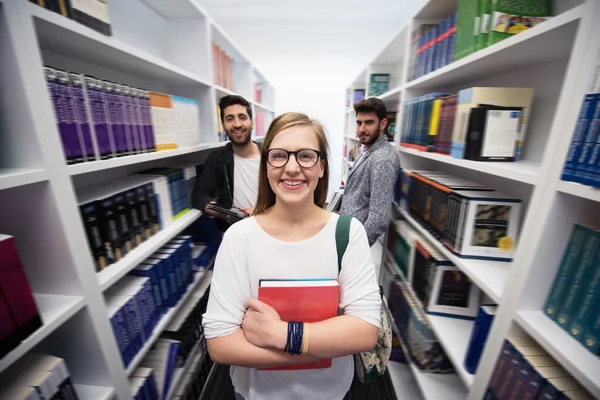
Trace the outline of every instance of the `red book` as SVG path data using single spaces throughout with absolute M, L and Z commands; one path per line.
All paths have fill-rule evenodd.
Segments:
M 22 266 L 21 262 L 13 237 L 0 234 L 0 290 L 4 296 L 8 305 L 8 309 L 13 321 L 17 328 L 19 339 L 23 340 L 36 330 L 42 325 L 37 306 L 33 297 L 32 292 Z
M 283 321 L 290 321 L 310 323 L 318 322 L 335 317 L 338 313 L 338 308 L 340 288 L 339 283 L 336 279 L 315 279 L 313 280 L 261 280 L 259 284 L 258 298 L 275 309 Z M 271 368 L 269 370 L 323 369 L 331 367 L 332 359 L 324 359 L 316 362 Z
M 2 321 L 0 324 L 0 359 L 9 352 L 18 346 L 20 342 L 17 334 L 17 330 L 9 311 L 7 302 L 1 290 L 0 293 L 0 321 Z

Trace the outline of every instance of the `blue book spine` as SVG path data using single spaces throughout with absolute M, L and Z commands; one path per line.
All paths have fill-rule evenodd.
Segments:
M 434 51 L 434 41 L 437 36 L 438 29 L 436 25 L 428 31 L 426 58 L 425 74 L 432 72 L 433 59 Z
M 126 328 L 122 310 L 120 309 L 117 310 L 116 307 L 112 307 L 115 311 L 110 318 L 110 322 L 112 327 L 115 338 L 117 342 L 124 366 L 127 367 L 133 358 L 133 354 L 131 346 L 131 342 Z
M 448 64 L 447 56 L 449 39 L 449 35 L 448 33 L 451 27 L 451 17 L 444 19 L 442 31 L 443 29 L 442 37 L 440 43 L 440 54 L 438 58 L 438 68 L 441 68 Z
M 133 299 L 130 299 L 123 307 L 124 317 L 127 328 L 132 345 L 133 354 L 136 355 L 142 347 L 144 342 L 143 334 L 143 330 L 139 314 Z
M 189 244 L 186 240 L 180 239 L 175 239 L 168 244 L 171 245 L 176 245 L 179 247 L 184 264 L 185 273 L 187 278 L 187 282 L 190 283 L 194 280 L 193 273 L 192 251 Z
M 475 374 L 477 369 L 478 364 L 485 345 L 490 328 L 493 321 L 494 315 L 487 312 L 485 307 L 480 307 L 478 313 L 472 332 L 464 363 L 466 370 L 471 374 Z
M 568 289 L 561 305 L 557 320 L 558 323 L 563 329 L 568 330 L 571 320 L 574 315 L 586 288 L 586 283 L 589 283 L 591 277 L 594 271 L 594 262 L 596 255 L 600 250 L 600 231 L 590 230 L 583 245 L 581 257 L 576 267 Z
M 181 263 L 180 256 L 179 252 L 175 249 L 171 249 L 164 247 L 157 251 L 158 254 L 164 254 L 168 256 L 174 269 L 175 277 L 177 298 L 181 297 L 184 291 L 183 277 L 183 273 L 181 267 Z
M 580 225 L 575 225 L 571 233 L 567 248 L 564 254 L 558 271 L 555 277 L 551 291 L 544 308 L 545 314 L 553 320 L 557 319 L 559 310 L 564 296 L 568 288 L 575 269 L 580 256 L 581 250 L 587 234 L 590 229 Z
M 590 186 L 599 187 L 600 175 L 597 166 L 598 158 L 600 151 L 600 100 L 598 100 L 594 114 L 588 130 L 577 165 L 575 173 L 575 180 L 580 183 Z
M 165 370 L 165 375 L 163 387 L 162 398 L 164 400 L 166 400 L 166 396 L 169 390 L 176 364 L 177 355 L 179 351 L 179 347 L 180 343 L 178 342 L 174 342 L 170 344 L 168 353 L 167 362 Z
M 600 356 L 600 301 L 594 305 L 595 310 L 592 313 L 592 317 L 589 324 L 586 328 L 582 343 L 591 353 L 595 355 Z
M 138 311 L 140 319 L 142 331 L 143 335 L 142 340 L 144 342 L 150 337 L 151 333 L 152 310 L 150 309 L 146 291 L 140 287 L 138 291 L 134 297 L 134 301 Z
M 569 329 L 569 333 L 575 338 L 580 341 L 583 339 L 586 327 L 592 325 L 594 306 L 600 302 L 600 251 L 598 251 L 592 267 L 592 274 L 589 280 L 583 285 L 587 287 L 580 300 L 575 314 L 571 322 Z
M 176 294 L 177 287 L 176 283 L 175 272 L 173 264 L 168 258 L 164 257 L 160 257 L 161 255 L 157 253 L 150 257 L 151 260 L 158 260 L 157 266 L 159 266 L 159 276 L 162 276 L 164 280 L 161 283 L 161 290 L 165 290 L 166 298 L 163 295 L 163 301 L 168 307 L 172 307 L 177 303 Z
M 156 271 L 156 274 L 159 281 L 159 286 L 161 294 L 161 302 L 163 310 L 169 306 L 169 301 L 171 294 L 169 287 L 169 283 L 170 279 L 168 271 L 165 264 L 162 260 L 148 260 Z
M 457 14 L 456 12 L 451 16 L 450 25 L 450 29 L 452 33 L 448 37 L 448 42 L 447 51 L 446 55 L 447 65 L 451 63 L 455 60 L 455 48 L 456 36 Z
M 570 146 L 567 156 L 561 179 L 567 181 L 576 181 L 575 172 L 577 168 L 577 161 L 579 158 L 584 139 L 585 138 L 597 104 L 600 94 L 587 94 L 584 99 Z

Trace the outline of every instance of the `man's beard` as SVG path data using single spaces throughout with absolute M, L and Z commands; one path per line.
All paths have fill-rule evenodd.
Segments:
M 379 139 L 379 135 L 370 135 L 369 137 L 364 139 L 361 136 L 360 138 L 361 144 L 364 145 L 370 146 L 374 144 Z
M 244 136 L 240 139 L 236 138 L 234 134 L 229 132 L 226 132 L 231 142 L 235 145 L 240 146 L 244 146 L 250 142 L 251 138 L 251 131 L 244 129 Z

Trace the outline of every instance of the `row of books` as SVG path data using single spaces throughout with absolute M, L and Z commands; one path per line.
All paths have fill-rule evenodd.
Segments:
M 537 25 L 547 20 L 553 16 L 553 0 L 542 0 L 533 2 L 526 0 L 517 0 L 508 2 L 489 0 L 459 0 L 458 9 L 457 33 L 455 50 L 456 54 L 455 59 L 460 59 Z
M 133 371 L 128 380 L 131 389 L 132 399 L 135 400 L 157 400 L 161 398 L 159 388 L 154 370 L 152 368 L 142 367 L 138 367 Z
M 366 90 L 364 89 L 348 89 L 346 92 L 346 107 L 348 108 L 352 107 L 352 105 L 361 101 L 365 99 L 366 95 Z
M 31 2 L 71 19 L 83 25 L 107 36 L 112 36 L 112 28 L 110 22 L 107 3 L 103 0 L 29 0 Z
M 42 325 L 43 323 L 19 254 L 14 237 L 8 235 L 0 234 L 0 351 L 0 359 L 17 347 Z
M 521 159 L 534 92 L 532 88 L 482 87 L 471 87 L 460 91 L 456 94 L 435 92 L 405 101 L 403 108 L 404 119 L 402 125 L 401 146 L 418 150 L 447 154 L 455 158 L 477 161 L 517 161 Z
M 139 265 L 126 276 L 105 291 L 105 298 L 108 309 L 108 314 L 124 365 L 127 367 L 151 335 L 163 313 L 176 306 L 182 296 L 195 278 L 191 254 L 191 239 L 188 235 L 176 238 L 160 249 Z
M 554 321 L 593 354 L 600 356 L 600 228 L 592 228 L 582 225 L 576 224 L 573 228 L 564 254 L 544 308 L 545 314 Z
M 353 143 L 348 143 L 344 144 L 344 149 L 343 153 L 344 157 L 347 161 L 353 162 L 357 160 L 360 156 L 362 153 L 362 147 L 360 143 L 356 142 L 351 142 Z
M 411 287 L 420 306 L 427 314 L 466 319 L 475 319 L 480 300 L 480 291 L 461 270 L 440 253 L 424 238 L 405 221 L 395 221 L 388 227 L 387 242 L 387 249 L 402 273 L 403 280 Z
M 51 102 L 67 165 L 110 158 L 193 146 L 200 143 L 200 118 L 198 102 L 194 100 L 135 88 L 81 74 L 44 66 L 44 73 Z
M 422 170 L 412 170 L 405 168 L 401 171 L 395 195 L 399 200 L 400 208 L 408 213 L 450 250 L 459 257 L 500 261 L 511 261 L 514 254 L 521 218 L 521 199 L 498 192 L 478 184 L 440 171 Z
M 268 126 L 265 123 L 265 113 L 263 112 L 258 111 L 255 115 L 255 128 L 256 136 L 260 137 L 264 137 L 266 134 Z
M 416 367 L 422 371 L 430 373 L 450 373 L 454 371 L 453 366 L 444 351 L 417 300 L 412 294 L 407 284 L 396 274 L 388 287 L 388 304 L 390 312 L 393 318 L 393 322 L 397 328 L 401 341 L 405 343 L 408 352 L 407 356 Z M 390 274 L 390 266 L 387 262 L 383 264 Z
M 195 167 L 184 168 L 156 168 L 106 183 L 84 187 L 77 192 L 81 217 L 85 228 L 91 253 L 95 263 L 96 271 L 100 271 L 110 265 L 119 261 L 134 249 L 162 229 L 166 228 L 176 219 L 190 209 L 188 181 L 195 180 Z
M 588 392 L 543 349 L 531 337 L 525 336 L 523 337 L 510 337 L 506 339 L 489 383 L 484 399 L 489 400 L 514 399 L 561 400 L 591 400 L 595 398 Z
M 369 75 L 369 82 L 368 93 L 369 97 L 375 97 L 383 94 L 389 91 L 390 87 L 391 75 L 388 73 L 374 73 Z
M 457 32 L 457 13 L 455 12 L 440 23 L 436 25 L 427 24 L 421 25 L 418 29 L 413 32 L 411 39 L 411 60 L 409 64 L 410 69 L 409 74 L 410 79 L 415 79 L 434 71 L 451 63 L 454 61 L 455 43 Z
M 231 56 L 217 44 L 213 41 L 212 45 L 213 51 L 213 62 L 214 80 L 215 84 L 235 92 L 235 72 L 236 64 L 235 59 Z
M 553 15 L 552 0 L 542 0 L 533 4 L 527 0 L 518 0 L 507 2 L 488 0 L 459 0 L 457 11 L 449 16 L 437 25 L 427 24 L 420 25 L 413 33 L 411 39 L 411 53 L 409 77 L 415 79 L 428 74 L 453 62 L 537 25 L 549 19 Z
M 53 399 L 76 400 L 79 398 L 72 382 L 68 368 L 64 359 L 45 354 L 33 353 L 24 354 L 7 372 L 0 376 L 0 398 L 9 400 L 24 400 Z
M 595 68 L 592 82 L 584 99 L 575 128 L 566 161 L 564 167 L 561 179 L 567 181 L 577 182 L 585 185 L 600 188 L 600 57 L 599 55 Z

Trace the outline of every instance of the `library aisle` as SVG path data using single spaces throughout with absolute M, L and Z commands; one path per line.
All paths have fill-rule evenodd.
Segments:
M 219 394 L 213 389 L 227 373 L 210 361 L 201 329 L 214 258 L 222 236 L 211 221 L 189 205 L 198 166 L 212 149 L 225 145 L 217 103 L 224 94 L 239 94 L 249 100 L 256 120 L 253 139 L 262 137 L 275 114 L 275 89 L 265 76 L 195 0 L 157 0 L 95 1 L 91 9 L 83 2 L 0 0 L 0 265 L 0 399 L 62 398 L 66 399 L 211 398 Z
M 394 218 L 375 257 L 381 257 L 380 280 L 399 341 L 408 359 L 407 363 L 424 399 L 600 399 L 600 168 L 597 157 L 600 146 L 600 14 L 599 1 L 498 2 L 494 1 L 424 1 L 422 6 L 372 60 L 365 60 L 361 74 L 347 87 L 343 155 L 341 188 L 363 149 L 354 131 L 356 117 L 352 104 L 373 96 L 386 104 L 390 145 L 397 149 L 402 166 L 392 205 Z M 389 371 L 393 382 L 406 382 L 408 371 L 392 364 Z

